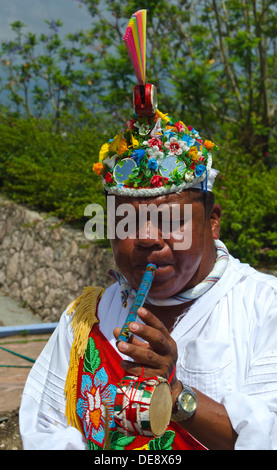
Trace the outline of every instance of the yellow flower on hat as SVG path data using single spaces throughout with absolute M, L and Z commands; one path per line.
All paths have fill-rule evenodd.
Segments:
M 193 161 L 197 161 L 198 159 L 198 150 L 196 146 L 192 147 L 191 147 L 189 151 L 189 155 L 192 159 Z
M 208 150 L 212 150 L 215 145 L 214 143 L 208 140 L 205 140 L 204 143 L 205 148 Z
M 121 133 L 114 137 L 114 139 L 110 142 L 109 146 L 109 150 L 115 153 L 117 153 L 121 139 L 122 139 L 122 137 Z
M 156 112 L 156 117 L 157 119 L 161 118 L 162 121 L 169 122 L 170 120 L 170 119 L 167 114 L 164 114 L 158 110 Z
M 100 176 L 103 172 L 105 167 L 104 166 L 101 162 L 100 162 L 93 164 L 93 171 L 94 171 L 96 175 Z
M 109 150 L 109 145 L 110 144 L 106 143 L 102 145 L 99 153 L 99 162 L 100 162 L 108 156 Z
M 131 147 L 135 148 L 139 147 L 139 142 L 133 135 L 132 133 L 131 136 Z
M 126 152 L 127 151 L 128 151 L 127 141 L 125 139 L 121 139 L 120 144 L 119 142 L 118 152 L 117 152 L 119 156 Z

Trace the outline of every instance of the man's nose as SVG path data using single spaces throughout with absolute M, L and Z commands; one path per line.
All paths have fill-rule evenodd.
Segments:
M 164 243 L 162 236 L 161 231 L 157 225 L 150 220 L 148 220 L 143 223 L 139 224 L 139 227 L 137 233 L 136 243 L 138 246 L 149 247 L 156 245 L 162 247 Z

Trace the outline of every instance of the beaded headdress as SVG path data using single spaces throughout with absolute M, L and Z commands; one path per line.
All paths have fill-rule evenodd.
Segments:
M 203 140 L 197 130 L 157 110 L 157 95 L 155 86 L 146 82 L 146 10 L 140 10 L 131 17 L 124 37 L 124 41 L 139 84 L 134 87 L 133 96 L 135 113 L 133 118 L 126 123 L 126 128 L 122 130 L 114 138 L 102 145 L 99 155 L 99 161 L 93 165 L 94 172 L 102 178 L 103 186 L 108 193 L 135 197 L 142 196 L 157 196 L 181 191 L 190 188 L 195 188 L 210 192 L 218 172 L 212 168 L 212 152 L 218 149 L 216 145 L 209 140 Z

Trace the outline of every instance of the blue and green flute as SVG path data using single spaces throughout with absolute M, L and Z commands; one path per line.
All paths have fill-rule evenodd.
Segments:
M 122 328 L 119 336 L 116 343 L 118 344 L 120 341 L 127 342 L 131 335 L 129 328 L 130 323 L 136 320 L 137 316 L 137 310 L 142 307 L 144 303 L 149 291 L 156 273 L 157 267 L 155 264 L 149 263 L 147 266 L 140 285 L 138 290 L 133 304 L 124 324 Z

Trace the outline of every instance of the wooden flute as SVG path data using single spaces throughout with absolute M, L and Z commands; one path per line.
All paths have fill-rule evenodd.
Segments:
M 137 319 L 137 312 L 138 308 L 142 307 L 144 303 L 151 286 L 156 273 L 157 267 L 155 264 L 149 263 L 147 266 L 140 285 L 138 290 L 133 304 L 124 324 L 122 328 L 119 336 L 116 342 L 117 345 L 121 341 L 127 342 L 131 335 L 129 328 L 129 324 Z

